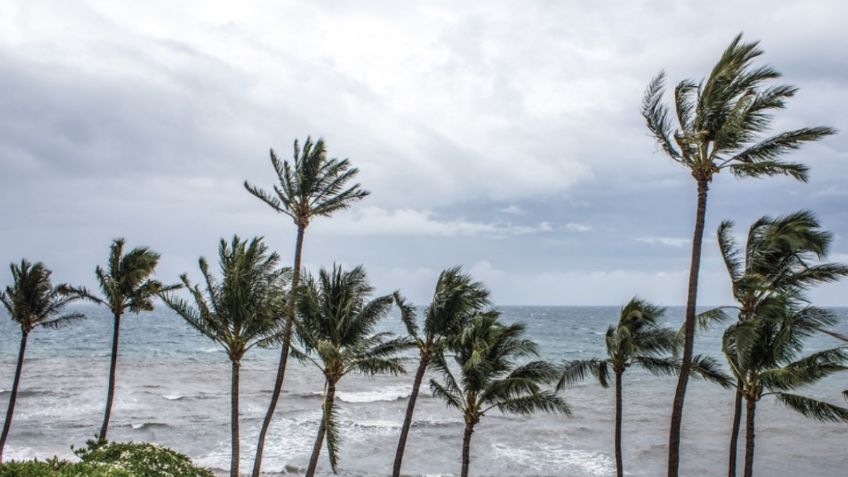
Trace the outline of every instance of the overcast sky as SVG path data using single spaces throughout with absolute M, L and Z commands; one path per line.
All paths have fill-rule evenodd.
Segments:
M 729 281 L 717 255 L 714 234 L 721 219 L 734 219 L 741 234 L 755 218 L 811 208 L 835 236 L 832 259 L 848 262 L 848 63 L 846 59 L 848 3 L 841 1 L 682 2 L 678 1 L 564 2 L 354 2 L 334 1 L 203 2 L 23 1 L 0 2 L 0 262 L 43 260 L 58 280 L 92 286 L 94 265 L 105 262 L 111 238 L 125 236 L 130 245 L 148 245 L 163 254 L 158 277 L 173 282 L 184 271 L 197 278 L 196 260 L 201 254 L 213 259 L 220 237 L 262 235 L 290 263 L 295 227 L 242 189 L 244 179 L 267 188 L 274 183 L 268 148 L 289 159 L 294 138 L 324 136 L 331 156 L 347 157 L 360 169 L 359 180 L 373 194 L 346 213 L 316 220 L 307 232 L 304 261 L 311 270 L 331 263 L 363 264 L 381 293 L 399 288 L 418 303 L 425 301 L 441 268 L 460 264 L 490 286 L 498 304 L 620 305 L 635 294 L 670 306 L 684 303 L 696 188 L 688 172 L 665 157 L 647 134 L 639 110 L 642 91 L 654 74 L 665 68 L 671 82 L 704 76 L 736 33 L 761 42 L 767 61 L 801 90 L 775 121 L 775 130 L 827 124 L 844 132 L 789 156 L 812 166 L 810 184 L 780 178 L 740 181 L 721 173 L 711 186 L 700 303 L 730 303 Z M 848 305 L 848 281 L 818 289 L 813 295 L 821 305 Z M 11 276 L 3 270 L 0 283 L 7 284 Z

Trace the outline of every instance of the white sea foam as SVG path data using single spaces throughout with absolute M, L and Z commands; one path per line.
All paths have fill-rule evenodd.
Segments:
M 336 395 L 339 400 L 350 403 L 363 403 L 387 401 L 394 401 L 399 399 L 403 399 L 409 396 L 410 390 L 408 386 L 390 386 L 367 391 L 337 391 Z
M 165 394 L 167 395 L 162 395 L 161 397 L 166 400 L 173 401 L 180 400 L 184 398 L 184 396 L 177 394 Z
M 498 443 L 493 445 L 499 458 L 503 458 L 524 468 L 528 468 L 538 472 L 543 472 L 554 469 L 572 469 L 580 475 L 591 476 L 604 476 L 615 470 L 613 460 L 608 456 L 602 453 L 566 448 L 562 446 L 541 443 L 533 448 L 522 448 L 511 445 Z

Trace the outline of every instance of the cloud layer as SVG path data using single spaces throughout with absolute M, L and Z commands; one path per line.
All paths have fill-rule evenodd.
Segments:
M 824 124 L 847 132 L 848 67 L 842 59 L 848 35 L 842 25 L 848 6 L 836 0 L 786 4 L 762 1 L 704 4 L 646 0 L 631 2 L 486 2 L 480 5 L 451 2 L 332 2 L 266 1 L 236 7 L 226 2 L 11 1 L 0 4 L 0 188 L 5 220 L 0 227 L 0 261 L 44 260 L 60 279 L 91 285 L 93 266 L 105 259 L 109 240 L 119 235 L 163 252 L 162 277 L 194 271 L 198 255 L 212 256 L 220 236 L 262 234 L 286 257 L 292 246 L 292 224 L 242 191 L 243 179 L 267 187 L 273 179 L 267 149 L 289 158 L 292 140 L 310 135 L 326 137 L 331 155 L 349 158 L 361 171 L 359 179 L 373 195 L 351 210 L 331 219 L 318 219 L 308 233 L 305 260 L 312 268 L 337 262 L 365 265 L 380 288 L 401 289 L 421 301 L 441 268 L 461 263 L 491 284 L 503 304 L 618 304 L 635 293 L 666 304 L 682 304 L 694 205 L 694 186 L 686 171 L 667 160 L 647 135 L 638 108 L 647 80 L 664 68 L 672 81 L 703 76 L 736 32 L 762 41 L 766 60 L 802 89 L 775 123 L 775 129 Z M 848 136 L 841 134 L 792 155 L 813 168 L 810 185 L 781 178 L 741 182 L 722 175 L 712 184 L 707 229 L 710 238 L 721 219 L 734 219 L 741 228 L 760 216 L 810 208 L 835 235 L 834 253 L 847 255 Z M 702 295 L 705 303 L 722 303 L 730 298 L 713 242 L 707 241 Z M 836 284 L 816 293 L 823 304 L 847 304 L 848 284 Z

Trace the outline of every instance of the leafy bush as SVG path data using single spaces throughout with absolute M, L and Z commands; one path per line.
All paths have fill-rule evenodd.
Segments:
M 170 449 L 149 443 L 129 443 L 88 441 L 86 448 L 76 450 L 75 454 L 85 463 L 115 466 L 129 471 L 129 475 L 136 477 L 215 477 L 209 470 L 195 466 L 188 457 Z
M 44 461 L 37 460 L 27 461 L 11 461 L 0 465 L 0 477 L 215 477 L 209 470 L 194 466 L 188 457 L 167 448 L 147 443 L 115 443 L 88 441 L 85 448 L 73 451 L 82 461 L 74 463 L 54 458 Z
M 12 461 L 0 464 L 0 477 L 134 477 L 134 475 L 125 469 L 113 465 L 81 462 L 77 464 L 53 458 L 46 461 L 35 460 L 31 461 Z

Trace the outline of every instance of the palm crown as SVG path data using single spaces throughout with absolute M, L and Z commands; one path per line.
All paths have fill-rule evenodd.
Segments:
M 64 308 L 78 297 L 62 294 L 60 290 L 63 286 L 53 287 L 51 280 L 52 272 L 40 262 L 33 264 L 25 259 L 19 264 L 10 264 L 14 284 L 5 288 L 5 292 L 0 292 L 0 300 L 8 312 L 12 320 L 18 323 L 25 334 L 31 333 L 35 327 L 57 328 L 67 324 L 74 320 L 85 318 L 81 313 L 61 314 Z
M 122 314 L 127 310 L 135 313 L 153 310 L 153 299 L 160 293 L 170 290 L 176 287 L 163 285 L 160 281 L 149 278 L 154 272 L 159 260 L 160 255 L 146 247 L 137 247 L 124 254 L 125 239 L 119 238 L 114 240 L 110 248 L 110 253 L 106 270 L 100 266 L 95 267 L 95 274 L 102 296 L 98 297 L 83 287 L 62 286 L 62 292 L 74 294 L 86 299 L 109 307 L 113 313 Z
M 674 120 L 667 105 L 662 102 L 665 78 L 663 72 L 654 78 L 646 91 L 643 101 L 642 113 L 650 130 L 666 154 L 672 159 L 690 168 L 695 179 L 709 181 L 714 174 L 726 168 L 735 176 L 752 177 L 784 174 L 806 182 L 808 167 L 803 164 L 779 160 L 780 155 L 801 145 L 835 133 L 834 129 L 827 127 L 813 127 L 796 129 L 765 137 L 759 137 L 771 124 L 773 111 L 784 109 L 787 100 L 797 92 L 797 87 L 785 84 L 766 86 L 767 82 L 780 78 L 781 74 L 769 66 L 753 67 L 752 62 L 763 53 L 757 42 L 743 43 L 741 33 L 729 45 L 706 79 L 699 82 L 684 80 L 677 85 L 674 91 Z
M 749 229 L 744 250 L 738 246 L 732 236 L 733 222 L 723 221 L 718 230 L 718 240 L 720 251 L 733 284 L 734 297 L 741 306 L 742 319 L 754 313 L 758 305 L 768 298 L 777 294 L 786 294 L 800 299 L 803 292 L 815 284 L 832 282 L 848 274 L 848 267 L 834 263 L 819 263 L 827 255 L 833 235 L 820 229 L 819 223 L 813 214 L 807 211 L 801 211 L 782 217 L 763 217 L 754 222 Z
M 322 425 L 308 474 L 314 473 L 321 442 L 325 434 L 332 470 L 336 471 L 339 440 L 333 404 L 335 384 L 343 377 L 352 372 L 370 375 L 385 373 L 396 375 L 405 372 L 399 353 L 410 346 L 408 338 L 393 338 L 390 333 L 374 331 L 379 321 L 387 316 L 393 304 L 393 298 L 390 294 L 368 300 L 373 291 L 361 266 L 349 271 L 343 271 L 340 266 L 334 266 L 331 272 L 321 269 L 317 279 L 308 278 L 301 291 L 298 306 L 297 336 L 303 350 L 292 349 L 292 354 L 301 360 L 313 363 L 324 375 L 326 384 Z
M 288 270 L 278 268 L 279 258 L 276 253 L 269 253 L 266 245 L 258 237 L 246 242 L 235 235 L 230 243 L 222 239 L 218 251 L 222 278 L 218 280 L 210 273 L 207 261 L 203 258 L 198 259 L 205 286 L 205 291 L 197 284 L 192 284 L 185 273 L 180 277 L 195 305 L 184 299 L 168 294 L 162 294 L 162 299 L 190 325 L 205 336 L 219 343 L 236 362 L 252 347 L 273 341 L 280 332 L 279 320 L 285 295 L 284 282 Z
M 271 161 L 280 183 L 273 185 L 273 195 L 245 181 L 244 186 L 248 191 L 278 212 L 283 213 L 291 217 L 296 225 L 306 227 L 313 216 L 328 216 L 339 210 L 348 208 L 353 201 L 359 200 L 369 195 L 368 191 L 362 190 L 359 184 L 348 187 L 348 182 L 358 173 L 358 169 L 351 167 L 348 159 L 327 158 L 324 141 L 320 138 L 314 143 L 308 137 L 301 150 L 296 139 L 294 143 L 293 162 L 280 161 L 272 148 L 270 152 Z
M 810 398 L 789 393 L 794 389 L 815 383 L 836 372 L 848 369 L 848 351 L 843 347 L 829 349 L 798 358 L 802 351 L 805 340 L 819 329 L 833 324 L 837 321 L 830 312 L 811 306 L 799 306 L 797 302 L 782 296 L 771 298 L 767 313 L 762 311 L 757 318 L 734 323 L 726 331 L 723 337 L 723 350 L 734 374 L 741 384 L 743 393 L 747 400 L 756 401 L 767 395 L 774 395 L 778 401 L 807 417 L 823 421 L 848 421 L 848 409 Z
M 467 274 L 463 274 L 460 267 L 454 267 L 442 271 L 438 278 L 432 300 L 424 312 L 423 333 L 416 321 L 414 308 L 405 301 L 399 294 L 395 294 L 396 301 L 401 309 L 401 317 L 409 335 L 413 338 L 420 349 L 430 351 L 430 347 L 439 347 L 443 340 L 459 333 L 472 316 L 490 304 L 489 292 L 482 283 L 475 281 Z

